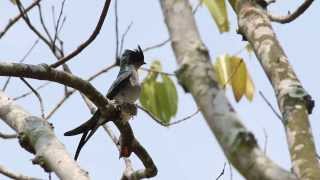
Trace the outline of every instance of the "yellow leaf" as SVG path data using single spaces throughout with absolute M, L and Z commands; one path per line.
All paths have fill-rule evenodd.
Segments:
M 247 99 L 251 102 L 253 99 L 255 88 L 252 80 L 248 72 L 247 73 L 247 77 L 246 86 L 245 95 Z
M 221 85 L 224 89 L 229 82 L 230 80 L 230 75 L 231 71 L 229 61 L 230 56 L 226 54 L 219 56 L 216 61 L 214 65 L 214 67 L 217 77 L 217 79 L 220 85 Z
M 229 30 L 229 23 L 228 18 L 227 11 L 225 3 L 225 0 L 203 0 L 203 2 L 207 7 L 210 12 L 210 13 L 218 27 L 218 28 L 221 33 L 224 32 L 228 32 Z
M 242 58 L 236 56 L 232 56 L 231 58 L 230 56 L 230 61 L 232 72 L 230 76 L 231 76 L 231 84 L 233 92 L 234 95 L 237 102 L 239 102 L 242 97 L 245 93 L 246 89 L 247 73 L 247 71 L 245 63 L 244 63 Z

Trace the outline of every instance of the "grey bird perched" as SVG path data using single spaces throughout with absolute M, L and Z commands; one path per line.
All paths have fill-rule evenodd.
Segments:
M 125 50 L 120 59 L 120 70 L 118 74 L 117 78 L 110 87 L 106 96 L 108 99 L 113 100 L 118 104 L 125 103 L 133 103 L 139 98 L 141 89 L 139 81 L 137 69 L 138 70 L 144 63 L 145 65 L 143 52 L 139 45 L 137 50 Z M 98 109 L 90 119 L 76 128 L 63 134 L 66 136 L 72 136 L 77 135 L 82 133 L 83 134 L 80 141 L 76 151 L 74 159 L 77 160 L 81 149 L 98 128 L 101 125 L 105 123 L 111 119 L 102 119 L 100 110 Z M 127 113 L 121 113 L 121 121 L 127 121 L 132 117 Z

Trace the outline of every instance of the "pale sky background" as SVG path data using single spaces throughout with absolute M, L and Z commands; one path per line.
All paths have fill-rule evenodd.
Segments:
M 185 122 L 170 128 L 161 127 L 145 114 L 139 111 L 138 115 L 131 123 L 135 134 L 141 143 L 149 152 L 158 168 L 158 175 L 152 179 L 163 180 L 192 180 L 197 179 L 204 180 L 215 179 L 220 173 L 226 160 L 219 145 L 200 114 Z M 317 23 L 320 16 L 320 1 L 315 1 L 311 7 L 297 20 L 289 24 L 284 25 L 274 24 L 275 31 L 296 73 L 304 86 L 316 102 L 316 106 L 310 118 L 314 137 L 318 149 L 320 144 L 319 135 L 320 131 L 319 110 L 320 95 L 319 86 L 319 57 L 320 27 Z M 239 103 L 235 103 L 229 88 L 227 92 L 229 98 L 248 129 L 253 132 L 262 148 L 265 141 L 263 127 L 268 134 L 267 155 L 276 163 L 289 170 L 291 166 L 284 129 L 281 123 L 258 94 L 260 89 L 273 105 L 277 107 L 272 87 L 254 55 L 250 58 L 244 50 L 240 55 L 244 58 L 256 87 L 256 92 L 254 100 L 251 104 L 245 98 Z M 159 3 L 155 0 L 141 0 L 131 1 L 119 0 L 119 29 L 121 34 L 132 20 L 133 25 L 126 39 L 125 48 L 136 48 L 138 43 L 144 48 L 161 42 L 169 37 Z M 124 166 L 123 160 L 119 160 L 117 149 L 101 127 L 82 150 L 79 160 L 81 167 L 88 171 L 93 180 L 107 179 L 120 179 Z M 83 52 L 68 63 L 75 74 L 81 77 L 85 78 L 109 64 L 113 63 L 115 47 L 114 16 L 113 3 L 111 6 L 106 21 L 98 38 Z M 65 4 L 65 14 L 67 18 L 61 37 L 64 41 L 66 53 L 73 50 L 90 35 L 95 26 L 104 3 L 104 0 L 86 1 L 69 1 Z M 201 7 L 196 14 L 196 20 L 203 40 L 210 52 L 212 60 L 224 53 L 232 54 L 243 48 L 245 44 L 236 33 L 237 24 L 235 15 L 228 4 L 231 29 L 229 33 L 219 34 L 211 16 L 205 7 Z M 75 93 L 49 121 L 55 125 L 55 133 L 71 154 L 75 152 L 80 136 L 74 137 L 64 137 L 63 133 L 85 121 L 91 116 L 80 95 Z M 0 164 L 16 172 L 45 179 L 49 176 L 39 167 L 32 165 L 31 160 L 34 156 L 21 148 L 16 140 L 0 140 Z M 0 41 L 0 61 L 19 61 L 37 38 L 26 26 L 23 21 L 19 21 Z M 146 62 L 150 63 L 156 59 L 160 59 L 166 72 L 173 72 L 177 67 L 171 47 L 169 43 L 162 47 L 145 53 Z M 63 86 L 52 84 L 40 91 L 42 97 L 45 101 L 45 109 L 48 113 L 63 95 Z M 177 116 L 173 120 L 182 118 L 196 111 L 195 103 L 189 94 L 185 94 L 179 85 L 177 86 L 179 97 L 179 108 Z M 38 64 L 44 62 L 49 64 L 55 61 L 50 51 L 43 43 L 39 43 L 27 59 L 26 63 Z M 0 5 L 0 31 L 7 23 L 9 18 L 17 15 L 17 9 L 7 0 L 1 0 Z M 118 67 L 96 79 L 93 83 L 101 92 L 106 92 L 110 85 L 117 75 Z M 278 14 L 285 14 L 303 1 L 278 1 L 269 8 Z M 30 96 L 16 102 L 35 115 L 40 116 L 39 103 L 35 96 Z M 29 90 L 19 79 L 14 79 L 10 84 L 6 92 L 9 96 L 14 97 Z M 51 5 L 56 4 L 58 10 L 61 0 L 43 1 L 46 24 L 52 29 Z M 9 133 L 13 131 L 4 123 L 0 121 L 0 131 Z M 31 12 L 31 17 L 34 24 L 39 25 L 36 8 Z M 236 170 L 232 170 L 233 180 L 239 180 L 243 179 Z M 222 179 L 230 179 L 229 165 L 227 165 Z M 143 166 L 133 155 L 135 170 Z M 34 87 L 43 82 L 29 80 Z M 30 4 L 32 0 L 24 0 L 24 5 Z M 7 78 L 1 77 L 1 85 Z M 0 180 L 8 179 L 0 174 Z M 192 0 L 192 5 L 196 4 L 197 0 Z

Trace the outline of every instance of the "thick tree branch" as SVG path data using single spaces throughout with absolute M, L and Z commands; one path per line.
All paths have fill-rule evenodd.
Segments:
M 13 139 L 18 137 L 18 135 L 16 134 L 5 134 L 1 132 L 0 133 L 0 138 L 5 139 Z
M 285 53 L 278 40 L 275 33 L 272 28 L 271 23 L 266 13 L 266 11 L 253 1 L 249 0 L 238 0 L 236 1 L 230 0 L 237 14 L 238 18 L 239 31 L 251 44 L 258 59 L 269 79 L 274 89 L 286 131 L 287 139 L 292 162 L 293 170 L 299 179 L 320 179 L 320 166 L 316 156 L 315 146 L 308 117 L 308 113 L 311 113 L 314 105 L 313 101 L 298 79 L 292 67 L 289 63 L 288 58 Z
M 299 17 L 301 15 L 310 7 L 314 0 L 306 0 L 292 13 L 287 14 L 289 15 L 283 16 L 276 16 L 270 13 L 268 13 L 268 16 L 270 19 L 272 21 L 284 24 L 292 21 Z
M 17 105 L 7 96 L 0 90 L 0 118 L 4 121 L 13 129 L 19 134 L 19 140 L 21 145 L 28 151 L 36 155 L 32 163 L 38 164 L 43 167 L 45 171 L 54 172 L 61 179 L 87 180 L 89 178 L 86 172 L 80 169 L 80 168 L 70 155 L 67 152 L 64 147 L 55 136 L 53 132 L 50 124 L 46 121 L 42 119 L 32 115 L 27 112 L 21 107 Z
M 86 95 L 98 108 L 102 110 L 102 111 L 106 109 L 105 105 L 108 105 L 108 100 L 87 81 L 80 78 L 69 73 L 51 68 L 46 65 L 33 65 L 13 63 L 0 63 L 0 76 L 6 76 L 23 77 L 56 82 L 73 88 L 78 90 L 82 93 Z M 113 109 L 114 108 L 109 109 L 109 110 Z
M 219 86 L 214 73 L 207 48 L 204 45 L 197 29 L 195 20 L 193 16 L 191 7 L 188 0 L 160 0 L 162 9 L 171 39 L 171 44 L 176 57 L 177 62 L 180 66 L 179 70 L 176 72 L 178 80 L 186 90 L 192 94 L 199 108 L 210 128 L 215 135 L 225 154 L 234 167 L 247 179 L 272 180 L 293 180 L 297 178 L 294 175 L 284 170 L 270 160 L 258 146 L 253 134 L 245 128 L 240 119 L 231 105 L 228 101 L 223 90 Z
M 65 56 L 57 61 L 57 62 L 50 65 L 51 67 L 55 68 L 65 63 L 80 53 L 91 43 L 93 42 L 98 35 L 101 29 L 108 12 L 109 7 L 111 0 L 106 0 L 101 14 L 98 22 L 93 32 L 87 40 L 81 44 L 79 46 L 77 49 Z

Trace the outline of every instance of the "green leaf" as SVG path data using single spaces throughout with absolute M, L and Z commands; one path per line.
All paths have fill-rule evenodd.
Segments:
M 220 32 L 221 33 L 230 31 L 229 30 L 229 24 L 225 0 L 203 0 L 203 2 L 207 7 L 216 24 L 217 25 Z
M 15 5 L 17 4 L 16 0 L 10 0 L 11 3 Z
M 151 66 L 151 70 L 143 81 L 142 84 L 142 89 L 140 97 L 140 101 L 141 105 L 145 108 L 160 120 L 164 123 L 168 124 L 170 122 L 171 118 L 175 116 L 177 112 L 178 100 L 178 96 L 175 85 L 171 79 L 167 75 L 161 74 L 161 78 L 157 78 L 159 74 L 154 71 L 161 71 L 161 65 L 159 61 L 154 61 Z

